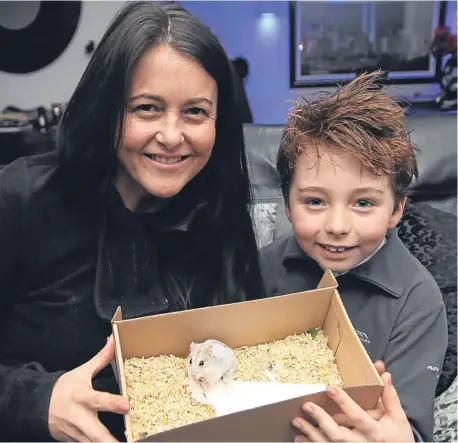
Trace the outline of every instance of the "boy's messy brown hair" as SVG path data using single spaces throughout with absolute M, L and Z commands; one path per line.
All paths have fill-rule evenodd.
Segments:
M 319 144 L 323 142 L 337 154 L 351 155 L 358 159 L 366 170 L 375 175 L 389 174 L 395 197 L 395 209 L 397 208 L 402 197 L 406 195 L 413 178 L 418 176 L 418 171 L 415 154 L 418 149 L 410 139 L 405 122 L 404 110 L 395 99 L 386 94 L 379 86 L 378 81 L 382 74 L 380 70 L 375 72 L 362 74 L 347 84 L 339 87 L 337 91 L 313 102 L 305 100 L 303 104 L 296 102 L 288 118 L 282 137 L 277 159 L 277 169 L 280 175 L 282 192 L 287 206 L 289 202 L 289 192 L 297 160 L 301 154 L 313 152 L 320 158 Z

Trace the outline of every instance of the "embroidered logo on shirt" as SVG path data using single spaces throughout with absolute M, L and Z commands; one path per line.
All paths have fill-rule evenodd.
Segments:
M 364 332 L 357 330 L 356 331 L 356 332 L 361 341 L 365 343 L 370 343 L 370 340 L 367 334 Z
M 431 370 L 430 371 L 439 373 L 439 368 L 436 366 L 428 365 L 427 368 L 427 370 Z

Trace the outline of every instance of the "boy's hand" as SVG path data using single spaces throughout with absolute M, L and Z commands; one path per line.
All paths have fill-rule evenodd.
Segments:
M 374 420 L 379 421 L 385 414 L 385 410 L 383 406 L 382 398 L 380 398 L 375 408 L 376 409 L 366 410 L 366 411 Z M 353 426 L 346 414 L 342 412 L 335 414 L 332 417 L 337 424 L 350 428 L 354 427 Z M 377 371 L 380 376 L 385 372 L 385 365 L 383 361 L 379 360 L 373 363 Z
M 304 403 L 303 410 L 317 421 L 318 429 L 302 418 L 295 418 L 292 424 L 304 434 L 295 438 L 295 442 L 322 441 L 348 441 L 352 442 L 363 441 L 381 442 L 386 441 L 414 442 L 414 438 L 409 421 L 402 407 L 396 391 L 392 383 L 391 374 L 385 372 L 381 376 L 384 383 L 384 390 L 376 409 L 369 411 L 365 411 L 352 400 L 345 391 L 339 388 L 328 388 L 328 394 L 337 404 L 343 412 L 332 417 L 321 408 L 313 403 Z

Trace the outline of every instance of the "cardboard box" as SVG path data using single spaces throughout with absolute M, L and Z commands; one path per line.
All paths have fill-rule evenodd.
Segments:
M 347 393 L 364 409 L 374 408 L 380 396 L 383 384 L 365 349 L 361 343 L 349 319 L 337 290 L 337 283 L 330 271 L 326 271 L 317 289 L 293 294 L 253 301 L 157 315 L 135 319 L 122 320 L 121 309 L 117 310 L 112 323 L 116 346 L 115 369 L 122 394 L 127 397 L 123 360 L 133 357 L 149 357 L 164 354 L 173 354 L 180 357 L 187 357 L 190 341 L 199 342 L 211 338 L 220 340 L 234 348 L 246 345 L 255 345 L 281 339 L 293 333 L 302 333 L 308 329 L 320 327 L 328 339 L 328 343 L 333 353 Z M 332 414 L 339 410 L 325 393 L 321 392 L 223 416 L 152 435 L 140 441 L 246 441 L 283 442 L 292 441 L 297 432 L 291 424 L 293 418 L 302 414 L 301 405 L 306 401 L 313 401 Z M 126 436 L 129 443 L 133 441 L 129 415 L 125 415 Z

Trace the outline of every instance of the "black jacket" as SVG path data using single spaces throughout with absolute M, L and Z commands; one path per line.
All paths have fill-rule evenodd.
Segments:
M 5 441 L 51 441 L 47 425 L 49 402 L 54 383 L 63 372 L 71 370 L 88 361 L 105 345 L 107 337 L 111 334 L 111 319 L 117 306 L 121 305 L 126 318 L 168 311 L 171 305 L 164 294 L 162 283 L 158 276 L 159 259 L 155 241 L 169 234 L 178 242 L 200 212 L 198 207 L 181 215 L 178 211 L 168 219 L 158 214 L 135 214 L 125 208 L 119 195 L 113 187 L 109 196 L 106 216 L 75 203 L 64 189 L 62 178 L 57 171 L 57 161 L 54 154 L 17 159 L 0 172 L 0 291 L 2 332 L 0 342 L 0 419 L 1 439 Z M 94 388 L 114 393 L 119 391 L 110 365 L 94 379 Z M 99 416 L 116 438 L 125 440 L 122 416 L 102 412 Z

